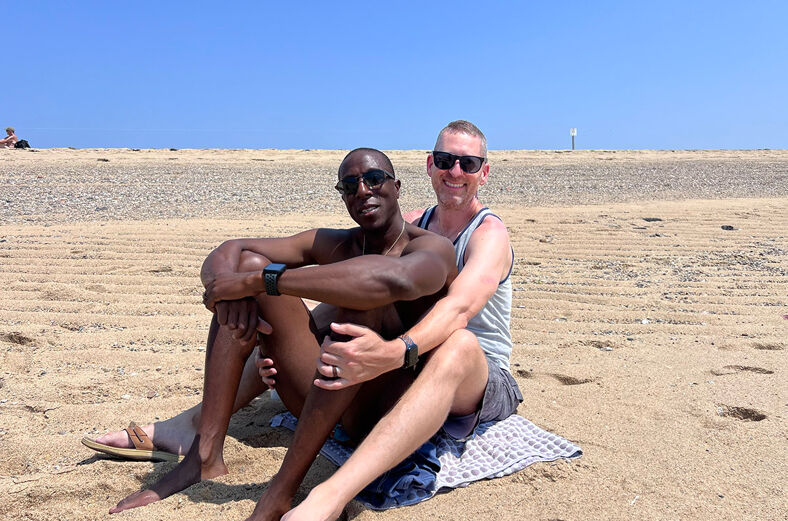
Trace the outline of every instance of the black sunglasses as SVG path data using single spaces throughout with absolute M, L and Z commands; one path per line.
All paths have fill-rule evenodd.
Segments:
M 449 170 L 454 166 L 455 162 L 459 160 L 462 171 L 471 174 L 478 172 L 481 168 L 485 161 L 485 158 L 476 156 L 461 156 L 439 151 L 433 151 L 432 153 L 435 166 L 439 169 L 444 170 Z
M 385 182 L 387 178 L 395 179 L 394 174 L 380 169 L 373 169 L 364 173 L 359 177 L 350 176 L 339 180 L 335 187 L 339 192 L 345 195 L 356 195 L 359 184 L 363 179 L 364 184 L 371 190 L 380 188 Z

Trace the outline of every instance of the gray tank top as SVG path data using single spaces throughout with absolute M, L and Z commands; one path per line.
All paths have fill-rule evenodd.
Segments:
M 509 370 L 512 345 L 510 330 L 511 305 L 512 299 L 511 275 L 514 259 L 514 253 L 512 249 L 512 263 L 506 277 L 499 283 L 498 288 L 478 314 L 471 318 L 466 328 L 475 334 L 486 356 L 504 369 Z M 454 241 L 454 245 L 458 272 L 462 270 L 464 266 L 465 251 L 472 234 L 486 217 L 490 216 L 501 219 L 485 207 L 476 214 Z M 434 214 L 435 207 L 431 207 L 424 212 L 417 225 L 426 230 L 429 223 Z

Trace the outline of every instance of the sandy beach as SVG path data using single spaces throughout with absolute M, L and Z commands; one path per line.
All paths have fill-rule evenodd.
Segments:
M 599 151 L 490 151 L 491 179 L 479 195 L 507 223 L 515 252 L 512 371 L 525 397 L 517 414 L 580 445 L 585 454 L 575 461 L 537 464 L 511 476 L 473 484 L 411 507 L 376 513 L 351 502 L 343 516 L 357 520 L 636 520 L 787 519 L 788 431 L 788 151 Z M 122 462 L 97 455 L 80 444 L 79 439 L 170 416 L 200 401 L 209 312 L 201 305 L 198 273 L 204 257 L 224 239 L 243 236 L 281 236 L 314 226 L 344 227 L 353 225 L 332 185 L 344 150 L 212 150 L 48 149 L 0 152 L 0 518 L 26 520 L 103 520 L 118 500 L 168 472 L 172 463 Z M 231 474 L 197 485 L 156 504 L 117 515 L 120 520 L 245 519 L 280 464 L 292 434 L 267 424 L 284 407 L 266 394 L 233 417 L 224 452 Z M 405 211 L 433 203 L 425 168 L 426 149 L 390 152 L 403 186 L 401 206 Z M 322 457 L 311 470 L 297 500 L 335 469 Z

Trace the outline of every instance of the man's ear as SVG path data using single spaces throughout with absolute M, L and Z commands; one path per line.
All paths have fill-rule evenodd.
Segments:
M 400 196 L 400 189 L 401 183 L 400 179 L 395 179 L 395 186 L 396 190 L 397 198 L 398 200 Z
M 483 186 L 486 182 L 489 174 L 489 163 L 485 162 L 481 170 L 481 175 L 480 179 L 479 186 Z
M 431 171 L 433 167 L 434 163 L 433 157 L 432 153 L 429 153 L 427 157 L 427 173 L 431 178 Z

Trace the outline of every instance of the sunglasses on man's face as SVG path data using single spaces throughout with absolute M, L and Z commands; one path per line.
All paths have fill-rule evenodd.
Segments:
M 444 170 L 448 170 L 452 168 L 457 160 L 459 161 L 461 170 L 467 173 L 472 174 L 478 172 L 484 163 L 485 158 L 476 156 L 461 156 L 439 151 L 433 151 L 432 155 L 435 166 L 439 169 Z
M 341 179 L 335 186 L 336 190 L 345 195 L 356 195 L 359 184 L 362 180 L 369 190 L 380 188 L 385 182 L 387 178 L 395 179 L 394 174 L 380 169 L 374 169 L 368 171 L 357 177 L 351 176 Z

